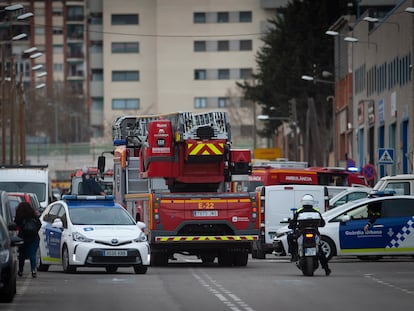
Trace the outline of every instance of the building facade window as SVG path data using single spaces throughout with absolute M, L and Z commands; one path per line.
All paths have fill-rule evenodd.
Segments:
M 240 79 L 248 79 L 252 78 L 253 71 L 252 68 L 241 68 L 240 71 Z
M 239 12 L 239 22 L 244 23 L 251 23 L 252 21 L 252 12 L 250 11 L 243 11 Z
M 112 81 L 118 82 L 121 81 L 139 81 L 139 71 L 112 71 Z
M 206 41 L 195 41 L 194 44 L 194 51 L 197 52 L 202 52 L 206 51 Z
M 218 100 L 218 108 L 224 108 L 228 107 L 228 98 L 224 97 L 219 97 Z
M 103 69 L 92 69 L 91 72 L 91 80 L 94 81 L 103 81 Z
M 198 23 L 252 23 L 252 11 L 233 11 L 231 12 L 193 12 L 193 23 L 197 24 Z
M 252 40 L 240 40 L 239 43 L 239 50 L 242 51 L 251 51 L 252 49 Z
M 112 53 L 139 53 L 139 43 L 137 42 L 112 42 L 111 47 Z
M 83 8 L 82 6 L 68 6 L 67 9 L 67 20 L 70 21 L 83 21 L 84 17 L 84 13 Z
M 93 25 L 102 25 L 102 13 L 100 12 L 94 12 L 90 14 L 89 19 L 89 23 Z
M 207 106 L 207 98 L 205 97 L 196 97 L 194 100 L 194 108 L 199 109 L 208 107 Z
M 217 23 L 228 23 L 229 21 L 229 13 L 227 12 L 218 12 L 217 15 Z
M 206 80 L 207 76 L 207 74 L 205 69 L 198 69 L 194 70 L 194 79 L 197 80 Z
M 63 45 L 53 45 L 53 54 L 63 54 Z
M 103 49 L 103 42 L 101 41 L 91 41 L 90 44 L 90 52 L 95 53 L 102 53 Z
M 42 26 L 37 25 L 36 27 L 35 25 L 35 35 L 44 35 L 45 33 L 45 28 L 46 27 Z
M 54 63 L 53 66 L 53 71 L 56 72 L 62 72 L 63 70 L 63 64 L 61 63 Z
M 229 41 L 227 40 L 221 40 L 217 42 L 217 50 L 220 51 L 229 51 Z
M 63 31 L 62 27 L 53 27 L 52 29 L 53 35 L 62 35 L 63 33 Z
M 118 99 L 112 99 L 112 109 L 117 110 L 136 110 L 140 108 L 140 99 L 138 98 L 122 98 Z
M 112 14 L 111 17 L 111 25 L 138 25 L 139 23 L 139 18 L 138 14 Z
M 221 80 L 226 80 L 230 79 L 230 70 L 228 69 L 218 69 L 218 79 Z
M 195 12 L 193 15 L 193 22 L 196 23 L 206 23 L 206 14 L 203 12 Z

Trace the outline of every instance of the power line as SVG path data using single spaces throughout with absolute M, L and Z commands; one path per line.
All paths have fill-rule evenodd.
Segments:
M 147 34 L 137 33 L 139 34 L 127 33 L 113 32 L 89 30 L 83 30 L 84 33 L 88 32 L 91 33 L 95 33 L 107 35 L 129 36 L 136 37 L 153 37 L 176 38 L 199 38 L 210 37 L 214 38 L 221 37 L 235 37 L 258 36 L 262 36 L 267 34 L 265 33 L 252 33 L 230 34 L 224 34 L 202 35 L 189 35 L 179 34 L 175 35 L 155 34 Z M 46 28 L 63 29 L 63 26 L 55 26 L 44 24 L 34 24 L 34 26 L 42 26 Z

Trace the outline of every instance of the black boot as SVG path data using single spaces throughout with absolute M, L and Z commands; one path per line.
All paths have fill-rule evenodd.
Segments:
M 331 270 L 329 268 L 325 268 L 325 275 L 328 276 L 331 274 Z

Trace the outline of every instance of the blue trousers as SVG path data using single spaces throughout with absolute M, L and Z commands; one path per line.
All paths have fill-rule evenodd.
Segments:
M 25 261 L 28 257 L 30 261 L 31 271 L 36 271 L 36 258 L 37 250 L 39 246 L 39 240 L 38 238 L 33 240 L 28 241 L 24 241 L 23 245 L 19 246 L 19 257 L 18 255 L 19 263 L 19 272 L 23 272 L 24 265 Z

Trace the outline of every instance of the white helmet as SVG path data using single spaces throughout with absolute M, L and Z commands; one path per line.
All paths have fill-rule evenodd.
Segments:
M 88 168 L 89 167 L 85 166 L 82 168 L 82 172 L 85 174 L 89 173 L 88 172 Z
M 314 203 L 314 199 L 312 195 L 308 194 L 307 194 L 303 196 L 301 200 L 301 205 L 304 206 L 312 206 L 313 208 Z

